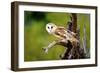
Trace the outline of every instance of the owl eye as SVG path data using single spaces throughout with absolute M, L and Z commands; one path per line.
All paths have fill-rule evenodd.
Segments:
M 51 26 L 51 30 L 53 27 L 54 26 Z
M 48 28 L 49 30 L 49 27 Z

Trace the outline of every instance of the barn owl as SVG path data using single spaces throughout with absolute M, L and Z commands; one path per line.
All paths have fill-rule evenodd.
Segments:
M 53 35 L 59 39 L 64 40 L 68 40 L 73 43 L 73 42 L 77 42 L 79 41 L 75 38 L 76 34 L 75 33 L 70 31 L 71 30 L 66 30 L 65 28 L 61 26 L 57 26 L 53 23 L 50 23 L 46 24 L 46 29 L 48 33 Z

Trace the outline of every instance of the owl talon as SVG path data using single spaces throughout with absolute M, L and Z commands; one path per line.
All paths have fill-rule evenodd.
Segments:
M 46 48 L 42 48 L 46 54 L 47 52 L 48 54 L 48 49 Z

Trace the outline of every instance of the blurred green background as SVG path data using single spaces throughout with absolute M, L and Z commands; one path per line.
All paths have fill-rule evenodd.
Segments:
M 24 11 L 24 61 L 36 61 L 51 60 L 58 60 L 61 58 L 59 57 L 62 53 L 63 55 L 64 49 L 64 47 L 59 45 L 57 45 L 53 47 L 50 50 L 49 48 L 48 54 L 44 53 L 45 52 L 41 49 L 44 47 L 49 45 L 48 44 L 57 39 L 53 36 L 48 34 L 48 33 L 45 28 L 47 23 L 51 22 L 56 24 L 58 26 L 62 26 L 66 28 L 67 26 L 67 22 L 71 20 L 70 19 L 71 14 L 69 13 L 52 12 L 36 12 L 28 11 Z M 77 14 L 77 23 L 79 28 L 80 26 L 80 35 L 81 41 L 82 43 L 83 33 L 83 29 L 85 23 L 86 26 L 86 38 L 87 44 L 86 48 L 89 49 L 90 47 L 90 15 L 88 14 Z

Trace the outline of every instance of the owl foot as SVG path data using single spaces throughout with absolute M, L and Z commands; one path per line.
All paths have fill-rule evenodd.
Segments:
M 43 49 L 45 53 L 48 53 L 48 48 L 44 47 L 45 48 L 41 48 Z

